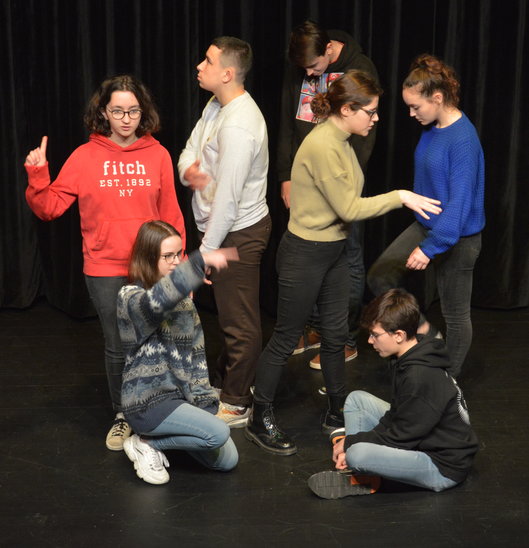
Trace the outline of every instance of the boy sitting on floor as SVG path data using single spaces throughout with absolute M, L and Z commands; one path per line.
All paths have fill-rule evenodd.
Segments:
M 363 391 L 355 391 L 349 394 L 344 407 L 345 428 L 335 430 L 330 437 L 333 444 L 333 458 L 337 471 L 326 471 L 315 474 L 309 478 L 309 488 L 321 498 L 334 499 L 350 495 L 375 493 L 382 477 L 433 490 L 437 492 L 450 488 L 464 481 L 468 474 L 478 447 L 478 440 L 471 426 L 463 395 L 456 382 L 447 372 L 450 364 L 444 341 L 416 334 L 419 321 L 419 308 L 415 297 L 402 289 L 392 289 L 379 296 L 366 307 L 362 323 L 369 331 L 368 341 L 381 356 L 390 358 L 390 368 L 393 376 L 391 404 Z

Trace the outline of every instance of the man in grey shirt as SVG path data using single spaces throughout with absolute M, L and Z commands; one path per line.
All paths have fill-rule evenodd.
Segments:
M 254 382 L 256 364 L 262 348 L 259 299 L 259 275 L 261 258 L 270 237 L 271 222 L 266 201 L 266 192 L 268 165 L 268 142 L 266 124 L 258 107 L 244 87 L 245 76 L 252 64 L 252 52 L 249 44 L 235 37 L 221 37 L 215 39 L 207 50 L 205 58 L 197 67 L 199 86 L 214 94 L 205 107 L 179 159 L 178 166 L 181 182 L 194 190 L 192 204 L 195 220 L 202 237 L 200 251 L 208 251 L 222 247 L 237 247 L 240 260 L 221 273 L 215 273 L 212 279 L 220 326 L 224 337 L 224 348 L 217 361 L 215 374 L 212 383 L 221 390 L 218 416 L 232 427 L 242 427 L 246 425 L 251 403 L 250 387 Z

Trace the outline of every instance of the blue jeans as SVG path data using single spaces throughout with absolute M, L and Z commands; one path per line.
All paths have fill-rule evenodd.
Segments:
M 199 462 L 208 468 L 220 471 L 229 471 L 237 465 L 238 459 L 237 449 L 230 436 L 230 429 L 227 424 L 211 413 L 187 403 L 183 403 L 179 406 L 153 430 L 142 436 L 152 447 L 160 451 L 171 450 L 185 450 Z
M 278 303 L 276 324 L 271 338 L 260 356 L 257 371 L 254 398 L 258 403 L 272 403 L 285 365 L 300 337 L 313 308 L 314 304 L 318 304 L 321 320 L 321 367 L 328 395 L 346 397 L 344 350 L 347 334 L 347 306 L 349 291 L 347 278 L 348 274 L 344 240 L 333 242 L 320 242 L 304 240 L 287 231 L 284 235 L 279 246 L 277 256 L 278 282 Z
M 452 248 L 434 258 L 426 270 L 433 270 L 440 299 L 441 310 L 446 324 L 446 341 L 451 363 L 450 375 L 458 377 L 472 340 L 471 302 L 474 266 L 481 249 L 481 233 L 461 238 Z M 373 293 L 377 296 L 392 288 L 401 287 L 404 279 L 410 271 L 406 267 L 406 261 L 411 252 L 426 238 L 428 231 L 419 222 L 414 222 L 391 243 L 369 270 L 367 278 L 368 285 Z
M 346 240 L 345 248 L 348 268 L 349 284 L 348 323 L 348 335 L 346 344 L 351 347 L 356 347 L 359 328 L 359 321 L 363 302 L 365 283 L 365 272 L 363 246 L 363 222 L 358 221 L 351 224 L 349 234 Z M 320 316 L 316 305 L 308 322 L 309 326 L 313 327 L 316 331 L 320 332 Z
M 114 411 L 121 412 L 121 397 L 122 375 L 124 364 L 124 357 L 117 322 L 117 297 L 120 289 L 126 282 L 126 277 L 96 277 L 84 275 L 89 294 L 96 310 L 102 327 L 105 346 L 104 351 L 106 372 L 110 395 Z
M 346 461 L 349 467 L 356 473 L 377 475 L 393 480 L 429 489 L 437 492 L 456 486 L 456 482 L 442 475 L 429 456 L 425 452 L 400 449 L 366 442 L 358 442 L 349 447 L 346 453 Z M 344 408 L 344 414 L 346 434 L 350 435 L 371 430 L 379 423 L 380 419 L 391 407 L 388 403 L 364 391 L 355 391 L 350 393 L 346 400 Z

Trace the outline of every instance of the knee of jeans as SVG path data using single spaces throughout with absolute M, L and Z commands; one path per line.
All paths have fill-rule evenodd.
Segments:
M 208 447 L 212 449 L 219 448 L 225 445 L 230 438 L 230 429 L 228 425 L 220 419 L 217 420 L 221 423 L 216 425 L 215 431 L 210 432 L 209 436 L 206 440 Z
M 358 408 L 357 402 L 367 394 L 367 392 L 360 390 L 356 390 L 348 394 L 344 406 L 344 412 L 350 410 Z
M 349 447 L 346 453 L 346 461 L 349 467 L 354 470 L 361 472 L 365 471 L 368 466 L 371 459 L 370 448 L 371 444 L 362 442 L 359 442 Z

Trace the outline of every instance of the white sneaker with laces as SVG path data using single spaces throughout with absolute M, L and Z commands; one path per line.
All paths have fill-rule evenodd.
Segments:
M 123 448 L 128 457 L 133 463 L 138 477 L 142 479 L 148 483 L 157 485 L 167 483 L 170 477 L 165 467 L 169 467 L 169 463 L 164 453 L 153 448 L 148 443 L 143 441 L 135 433 L 124 441 Z

